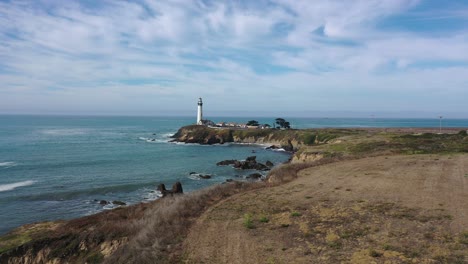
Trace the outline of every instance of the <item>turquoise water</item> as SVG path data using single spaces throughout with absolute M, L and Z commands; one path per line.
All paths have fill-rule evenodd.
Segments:
M 175 181 L 181 181 L 185 192 L 188 192 L 208 186 L 225 182 L 227 178 L 240 179 L 252 171 L 237 171 L 230 167 L 216 167 L 216 162 L 226 159 L 244 159 L 248 156 L 256 155 L 259 162 L 271 161 L 278 164 L 289 159 L 288 154 L 266 150 L 261 146 L 228 144 L 215 146 L 208 146 L 168 143 L 169 137 L 180 127 L 194 122 L 193 117 L 105 117 L 55 116 L 0 116 L 0 235 L 20 225 L 39 221 L 65 219 L 86 215 L 113 208 L 113 205 L 101 206 L 99 200 L 119 200 L 131 204 L 157 199 L 156 185 L 164 182 L 169 189 Z M 341 127 L 438 127 L 439 119 L 326 119 L 288 118 L 294 128 Z M 443 120 L 443 127 L 468 127 L 468 120 Z M 212 179 L 201 179 L 189 175 L 190 172 L 213 174 Z M 220 121 L 247 122 L 246 118 L 224 118 L 211 118 L 216 122 Z M 273 118 L 259 118 L 260 123 L 273 123 Z
M 225 181 L 229 178 L 238 178 L 252 172 L 244 171 L 237 171 L 230 167 L 216 167 L 216 162 L 226 159 L 246 159 L 255 149 L 258 161 L 263 162 L 269 160 L 277 164 L 289 159 L 286 154 L 264 150 L 261 146 L 238 145 L 206 146 L 168 143 L 169 136 L 175 133 L 179 127 L 192 123 L 192 118 L 132 117 L 76 117 L 48 116 L 0 116 L 0 233 L 4 233 L 22 224 L 45 220 L 66 219 L 98 212 L 113 207 L 100 205 L 99 200 L 119 200 L 131 204 L 156 199 L 158 194 L 153 191 L 159 183 L 165 183 L 169 189 L 176 181 L 181 181 L 184 190 L 188 192 Z M 190 172 L 213 174 L 211 179 L 201 179 L 189 175 Z

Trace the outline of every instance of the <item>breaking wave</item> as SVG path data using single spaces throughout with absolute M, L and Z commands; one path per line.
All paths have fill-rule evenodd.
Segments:
M 171 140 L 171 136 L 175 133 L 166 133 L 164 134 L 154 135 L 154 137 L 140 137 L 137 139 L 145 141 L 149 143 L 166 143 L 170 141 Z
M 12 167 L 17 165 L 17 163 L 13 162 L 0 162 L 0 167 L 4 167 L 7 168 Z
M 28 181 L 24 181 L 15 183 L 7 184 L 0 185 L 0 192 L 8 191 L 13 190 L 19 187 L 22 187 L 31 185 L 35 183 L 35 181 L 29 180 Z

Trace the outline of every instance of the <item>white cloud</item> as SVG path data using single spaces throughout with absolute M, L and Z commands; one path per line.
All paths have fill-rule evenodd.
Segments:
M 386 30 L 379 28 L 379 21 L 406 12 L 418 5 L 420 1 L 390 0 L 335 1 L 280 0 L 247 2 L 171 1 L 146 1 L 104 1 L 93 5 L 71 1 L 18 2 L 0 3 L 0 112 L 8 112 L 22 107 L 31 109 L 47 107 L 60 111 L 70 102 L 78 112 L 80 107 L 100 111 L 106 107 L 118 110 L 119 105 L 145 110 L 189 104 L 193 99 L 204 94 L 213 100 L 228 100 L 218 107 L 235 108 L 240 100 L 247 110 L 256 110 L 269 107 L 271 102 L 292 102 L 280 105 L 285 110 L 340 107 L 345 108 L 365 107 L 360 100 L 366 96 L 381 106 L 391 108 L 404 102 L 401 106 L 409 109 L 406 94 L 412 94 L 417 103 L 413 108 L 422 107 L 430 108 L 429 102 L 436 100 L 430 93 L 440 95 L 442 86 L 448 91 L 444 96 L 453 96 L 447 109 L 458 106 L 460 96 L 467 96 L 465 89 L 467 83 L 468 45 L 467 30 L 447 31 L 443 36 L 400 29 Z M 150 105 L 149 100 L 163 100 L 160 104 Z M 429 99 L 418 98 L 418 94 L 424 92 Z M 329 100 L 338 100 L 340 105 L 330 105 Z M 277 70 L 278 65 L 286 67 L 291 71 Z M 443 16 L 453 14 L 452 10 L 445 10 Z M 417 13 L 416 19 L 424 18 L 424 14 Z M 36 104 L 26 103 L 36 97 Z M 419 64 L 429 67 L 413 67 Z

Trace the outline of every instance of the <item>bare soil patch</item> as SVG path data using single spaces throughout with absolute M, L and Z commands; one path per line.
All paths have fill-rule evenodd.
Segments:
M 414 155 L 379 157 L 339 162 L 301 170 L 298 178 L 289 183 L 278 186 L 260 189 L 238 194 L 224 200 L 208 209 L 195 223 L 183 245 L 185 261 L 191 263 L 385 263 L 466 263 L 468 259 L 468 155 L 459 154 L 455 155 Z

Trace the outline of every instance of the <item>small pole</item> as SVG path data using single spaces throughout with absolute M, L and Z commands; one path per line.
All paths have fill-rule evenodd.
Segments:
M 441 135 L 442 131 L 441 133 L 442 122 L 441 124 L 443 116 L 439 116 L 439 132 Z

